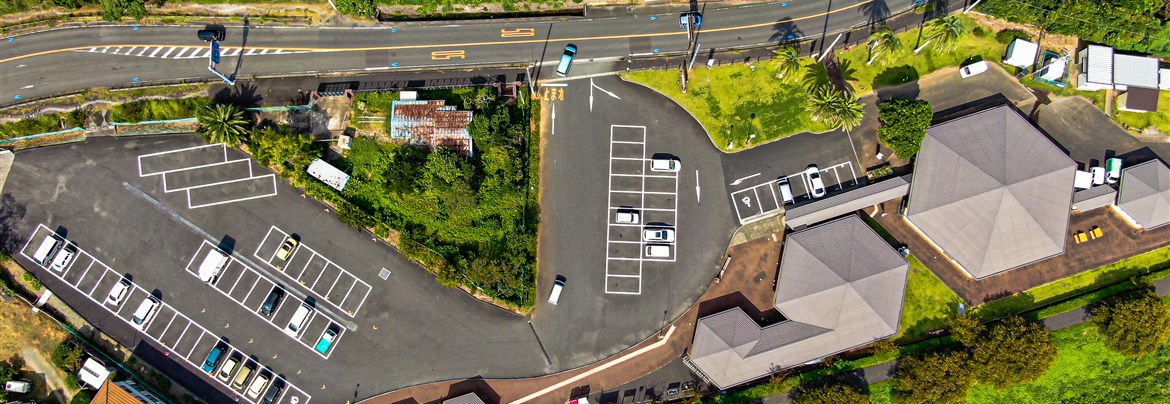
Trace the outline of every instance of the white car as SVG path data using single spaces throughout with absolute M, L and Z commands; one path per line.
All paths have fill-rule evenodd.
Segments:
M 132 318 L 132 326 L 137 329 L 142 330 L 157 313 L 160 303 L 152 297 L 148 296 L 140 305 L 136 310 Z
M 615 222 L 621 224 L 634 224 L 639 222 L 640 215 L 636 212 L 630 211 L 616 211 Z
M 665 228 L 648 228 L 643 231 L 643 241 L 660 242 L 673 242 L 675 239 L 675 234 L 674 230 Z
M 987 71 L 989 67 L 987 61 L 980 61 L 960 68 L 960 74 L 962 78 L 967 78 Z
M 121 279 L 112 287 L 105 301 L 106 304 L 115 305 L 115 306 L 120 305 L 130 288 L 130 282 L 125 279 Z
M 651 159 L 651 171 L 660 172 L 677 172 L 681 169 L 681 165 L 678 161 L 671 159 Z
M 1093 185 L 1103 185 L 1106 180 L 1106 169 L 1103 167 L 1092 167 L 1090 170 Z
M 53 260 L 50 268 L 57 272 L 61 272 L 71 263 L 75 256 L 76 250 L 71 246 L 67 246 L 60 249 Z
M 826 190 L 822 178 L 821 179 L 819 168 L 815 165 L 811 165 L 806 168 L 805 173 L 808 178 L 810 189 L 810 196 L 815 199 L 823 197 L 826 195 Z

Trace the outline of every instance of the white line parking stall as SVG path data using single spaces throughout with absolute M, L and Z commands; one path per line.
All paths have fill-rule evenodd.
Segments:
M 271 326 L 281 334 L 297 340 L 304 347 L 311 350 L 327 360 L 344 333 L 344 329 L 314 309 L 305 324 L 312 324 L 319 316 L 326 324 L 319 328 L 332 328 L 337 334 L 331 346 L 323 353 L 315 349 L 317 343 L 323 331 L 317 334 L 317 338 L 309 339 L 304 338 L 306 326 L 297 336 L 290 336 L 283 331 L 295 311 L 303 302 L 291 295 L 282 287 L 233 257 L 229 257 L 228 263 L 221 271 L 217 280 L 212 285 L 207 285 Z M 186 271 L 197 279 L 200 262 L 216 247 L 205 239 L 187 265 Z M 266 298 L 277 287 L 283 292 L 283 297 L 271 316 L 266 316 L 262 313 L 261 308 Z
M 765 183 L 731 193 L 732 203 L 740 224 L 747 224 L 777 214 L 782 203 L 777 190 L 776 181 L 770 181 Z
M 157 175 L 215 165 L 228 161 L 226 146 L 221 143 L 147 154 L 138 156 L 138 165 L 140 177 Z
M 352 273 L 317 252 L 302 242 L 286 260 L 281 260 L 275 255 L 280 246 L 290 234 L 273 225 L 253 254 L 257 260 L 285 275 L 287 279 L 303 286 L 319 298 L 318 303 L 328 304 L 353 317 L 359 311 L 372 290 L 372 286 Z
M 66 240 L 65 245 L 76 250 L 78 258 L 85 257 L 88 262 L 86 274 L 67 280 L 65 271 L 58 272 L 45 268 L 48 273 L 57 278 L 98 306 L 135 328 L 142 330 L 142 335 L 164 349 L 167 357 L 177 362 L 184 363 L 222 387 L 239 395 L 239 399 L 247 403 L 256 404 L 259 400 L 245 397 L 242 390 L 232 389 L 230 385 L 201 370 L 209 349 L 207 340 L 214 346 L 217 342 L 230 351 L 239 353 L 241 358 L 256 357 L 236 350 L 231 344 L 221 341 L 219 337 L 181 313 L 165 301 L 166 292 L 152 292 L 131 281 L 129 276 L 117 272 L 71 242 Z M 310 402 L 311 395 L 289 382 L 278 373 L 257 363 L 257 370 L 273 375 L 266 390 L 278 385 L 284 386 L 276 403 L 303 404 Z M 39 245 L 40 241 L 54 233 L 49 228 L 40 223 L 20 251 L 20 255 L 34 263 L 30 255 L 30 246 Z M 136 326 L 131 319 L 138 306 L 148 298 L 158 302 L 156 313 L 140 326 Z M 112 287 L 124 279 L 128 287 L 119 304 L 113 305 L 105 303 Z M 222 359 L 217 366 L 222 365 L 226 359 Z M 207 348 L 205 352 L 199 348 Z
M 157 176 L 161 177 L 164 193 L 185 191 L 189 210 L 274 196 L 279 192 L 275 174 L 255 176 L 250 158 L 230 160 L 225 144 L 213 144 L 155 153 L 145 154 L 138 157 L 139 177 Z

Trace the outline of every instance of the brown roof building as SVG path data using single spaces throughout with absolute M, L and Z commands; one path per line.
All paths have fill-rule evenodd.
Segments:
M 441 147 L 449 147 L 465 157 L 473 154 L 473 140 L 468 129 L 473 117 L 472 111 L 458 111 L 455 106 L 447 106 L 443 100 L 401 100 L 392 102 L 390 135 L 394 139 L 409 139 L 412 143 L 426 145 L 435 150 Z

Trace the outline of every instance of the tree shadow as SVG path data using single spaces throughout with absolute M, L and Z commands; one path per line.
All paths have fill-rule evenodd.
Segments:
M 17 229 L 17 224 L 21 222 L 27 212 L 27 206 L 23 203 L 17 202 L 11 194 L 4 194 L 0 203 L 0 246 L 3 250 L 13 254 L 17 253 L 20 246 L 21 231 Z
M 871 27 L 884 20 L 890 16 L 890 10 L 885 0 L 875 0 L 862 5 L 858 8 L 858 12 L 865 17 L 866 21 Z
M 907 65 L 901 65 L 888 68 L 877 74 L 873 81 L 874 87 L 899 85 L 918 80 L 920 75 L 913 66 Z
M 805 34 L 789 16 L 776 21 L 772 27 L 773 32 L 769 40 L 770 42 L 782 44 L 788 43 L 796 41 Z
M 230 87 L 225 87 L 218 91 L 212 98 L 214 103 L 219 104 L 229 104 L 241 108 L 247 108 L 258 107 L 263 100 L 263 96 L 258 93 L 258 88 L 253 84 L 249 82 L 242 82 Z

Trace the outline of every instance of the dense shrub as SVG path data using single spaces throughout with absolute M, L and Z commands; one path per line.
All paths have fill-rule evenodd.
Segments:
M 979 11 L 1015 22 L 1039 27 L 1051 33 L 1076 36 L 1087 42 L 1102 43 L 1123 50 L 1135 51 L 1170 57 L 1170 24 L 1166 20 L 1165 3 L 1161 0 L 1114 0 L 1110 1 L 1088 0 L 984 0 L 978 7 Z
M 974 375 L 969 365 L 969 355 L 966 351 L 942 352 L 904 358 L 900 361 L 894 379 L 895 393 L 902 402 L 914 404 L 918 403 L 927 404 L 950 402 L 961 402 L 975 382 Z
M 337 9 L 340 13 L 364 17 L 369 18 L 373 18 L 377 16 L 378 12 L 373 0 L 335 0 L 335 2 Z
M 1170 337 L 1170 309 L 1150 289 L 1143 289 L 1119 295 L 1102 302 L 1101 306 L 1093 310 L 1093 321 L 1107 346 L 1112 350 L 1131 357 L 1142 357 L 1158 351 Z
M 836 383 L 823 383 L 801 388 L 795 397 L 794 403 L 799 404 L 836 404 L 840 403 L 861 404 L 870 404 L 870 399 L 856 388 L 844 383 L 838 382 Z
M 1016 29 L 1005 29 L 998 32 L 995 37 L 996 41 L 1003 44 L 1009 44 L 1016 39 L 1022 39 L 1028 41 L 1032 40 L 1029 34 L 1023 31 Z
M 26 272 L 21 277 L 23 282 L 34 292 L 39 292 L 43 286 L 41 282 L 33 274 Z
M 933 115 L 929 102 L 921 100 L 893 98 L 879 103 L 879 119 L 882 125 L 878 130 L 879 139 L 899 157 L 906 160 L 918 152 Z
M 70 400 L 70 404 L 88 404 L 92 402 L 94 398 L 94 393 L 89 390 L 81 390 Z
M 55 347 L 51 354 L 51 360 L 54 365 L 68 373 L 74 372 L 80 368 L 83 352 L 81 348 L 74 345 L 66 341 Z
M 193 97 L 191 98 L 137 101 L 121 104 L 114 107 L 111 116 L 111 120 L 117 122 L 130 123 L 147 121 L 195 118 L 199 109 L 211 104 L 211 99 L 204 97 Z
M 1041 324 L 1029 321 L 1017 316 L 1012 316 L 990 326 L 974 343 L 971 362 L 980 382 L 990 384 L 1002 389 L 1018 383 L 1029 383 L 1042 377 L 1055 359 L 1057 354 L 1056 347 L 1052 340 L 1050 331 Z

